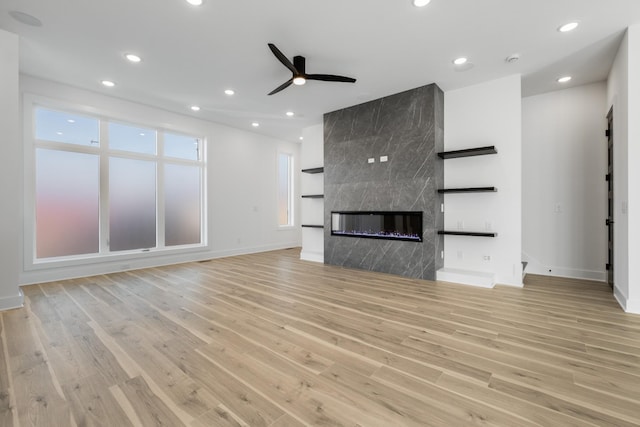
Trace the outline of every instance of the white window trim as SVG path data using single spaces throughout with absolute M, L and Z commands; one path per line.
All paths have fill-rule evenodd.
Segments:
M 295 165 L 294 163 L 295 157 L 293 153 L 288 151 L 278 150 L 276 154 L 276 211 L 279 207 L 279 161 L 280 155 L 287 155 L 289 158 L 289 172 L 288 176 L 289 184 L 288 207 L 289 216 L 288 214 L 289 223 L 282 225 L 278 223 L 277 210 L 276 213 L 276 218 L 277 230 L 290 230 L 296 228 L 295 213 L 295 189 L 294 185 L 295 181 L 294 179 Z
M 24 197 L 23 206 L 23 267 L 25 272 L 97 264 L 110 264 L 128 261 L 142 260 L 160 256 L 164 259 L 175 256 L 177 260 L 185 255 L 208 252 L 210 248 L 208 240 L 207 161 L 207 138 L 198 137 L 201 141 L 201 163 L 183 159 L 171 158 L 171 163 L 193 165 L 197 163 L 202 165 L 201 187 L 201 243 L 164 247 L 160 247 L 161 238 L 164 246 L 164 222 L 160 223 L 161 218 L 157 218 L 156 248 L 125 251 L 109 252 L 106 240 L 102 236 L 108 236 L 108 221 L 100 220 L 100 240 L 99 253 L 38 259 L 35 254 L 36 242 L 35 224 L 36 186 L 35 156 L 36 148 L 48 148 L 65 147 L 69 151 L 94 154 L 106 154 L 107 150 L 102 144 L 98 147 L 76 145 L 60 142 L 40 142 L 36 145 L 35 134 L 35 109 L 39 107 L 90 116 L 101 120 L 121 123 L 150 128 L 159 132 L 163 132 L 193 135 L 193 130 L 175 128 L 124 117 L 93 107 L 62 101 L 25 92 L 23 96 L 24 187 L 22 192 Z M 147 154 L 124 152 L 127 158 L 137 158 L 147 160 L 153 158 L 157 163 L 159 182 L 165 158 Z M 100 190 L 100 215 L 102 219 L 108 208 L 104 198 L 109 196 Z M 156 202 L 159 208 L 163 196 L 159 190 Z M 108 169 L 101 163 L 101 174 L 108 173 Z M 162 148 L 160 135 L 158 139 L 158 155 Z M 101 155 L 100 162 L 109 157 Z M 128 265 L 121 265 L 122 269 L 128 269 Z M 117 155 L 115 150 L 109 153 Z M 157 208 L 156 212 L 163 211 Z

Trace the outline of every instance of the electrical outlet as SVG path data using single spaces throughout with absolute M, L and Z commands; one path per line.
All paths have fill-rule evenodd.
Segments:
M 461 251 L 457 251 L 457 256 L 458 260 L 462 260 L 464 256 L 463 252 Z
M 457 229 L 459 230 L 463 230 L 464 228 L 464 222 L 462 221 L 457 221 Z
M 382 164 L 382 162 L 387 162 L 388 160 L 388 156 L 380 156 L 379 160 Z
M 368 163 L 371 164 L 375 163 L 375 158 L 368 158 Z
M 483 260 L 485 261 L 489 261 L 491 260 L 491 256 L 489 255 L 483 255 Z

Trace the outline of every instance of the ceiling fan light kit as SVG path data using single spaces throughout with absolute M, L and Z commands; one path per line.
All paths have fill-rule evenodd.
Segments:
M 272 95 L 283 90 L 292 84 L 299 85 L 304 85 L 307 80 L 311 80 L 337 82 L 355 83 L 356 79 L 354 78 L 342 76 L 326 74 L 306 74 L 305 57 L 301 56 L 295 56 L 292 63 L 274 44 L 270 43 L 268 45 L 274 55 L 284 66 L 292 72 L 292 77 L 287 81 L 269 93 L 268 95 Z

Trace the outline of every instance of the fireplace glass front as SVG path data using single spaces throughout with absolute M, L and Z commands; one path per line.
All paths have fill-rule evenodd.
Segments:
M 331 235 L 365 238 L 386 239 L 418 242 L 422 242 L 422 212 L 402 212 L 360 211 L 358 212 L 351 211 L 347 212 L 332 212 L 331 217 Z

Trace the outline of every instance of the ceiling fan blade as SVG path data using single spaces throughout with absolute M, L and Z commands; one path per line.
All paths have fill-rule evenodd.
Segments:
M 274 44 L 270 43 L 268 45 L 271 50 L 278 60 L 294 74 L 299 74 L 295 67 L 291 62 Z
M 292 84 L 293 80 L 293 78 L 292 78 L 275 89 L 268 94 L 268 95 L 272 95 L 279 92 L 283 90 Z
M 304 77 L 309 80 L 329 81 L 338 82 L 345 82 L 352 83 L 356 82 L 356 79 L 348 77 L 334 75 L 322 74 L 309 74 Z

